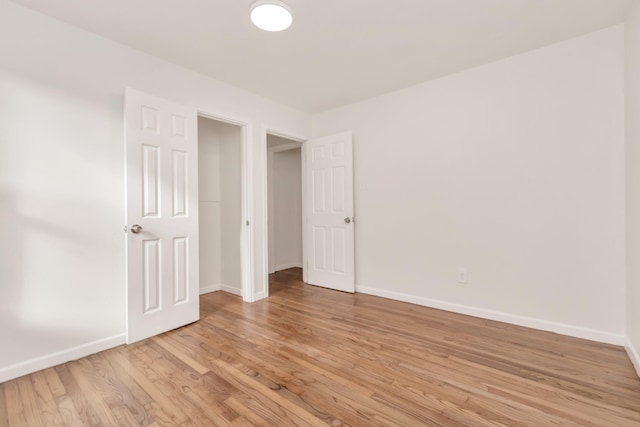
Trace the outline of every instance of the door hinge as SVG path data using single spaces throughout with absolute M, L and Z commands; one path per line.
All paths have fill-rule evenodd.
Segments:
M 249 220 L 246 220 L 246 226 L 249 226 L 250 224 Z

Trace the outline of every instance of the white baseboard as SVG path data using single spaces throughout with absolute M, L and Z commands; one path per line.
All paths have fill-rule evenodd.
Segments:
M 223 284 L 217 284 L 211 285 L 204 286 L 200 288 L 200 295 L 212 292 L 218 291 L 222 291 L 230 293 L 235 295 L 242 296 L 242 289 L 227 285 Z
M 221 285 L 219 284 L 213 284 L 215 285 L 211 285 L 201 286 L 199 290 L 200 295 L 221 290 Z
M 637 374 L 640 378 L 640 352 L 635 347 L 631 341 L 627 337 L 625 344 L 625 348 L 628 355 L 631 361 L 635 368 Z
M 255 301 L 258 301 L 267 297 L 267 293 L 265 291 L 261 291 L 263 292 L 256 293 L 255 297 Z
M 220 286 L 220 290 L 239 296 L 242 296 L 242 289 L 240 288 L 234 287 L 227 285 L 221 284 Z
M 479 308 L 421 297 L 389 291 L 381 289 L 362 286 L 356 286 L 356 292 L 378 296 L 391 299 L 448 311 L 468 315 L 485 319 L 498 321 L 531 328 L 594 341 L 622 346 L 625 345 L 626 337 L 622 335 L 544 320 L 491 310 Z
M 44 369 L 74 360 L 124 344 L 125 344 L 126 334 L 121 334 L 92 342 L 29 360 L 2 368 L 0 368 L 0 383 L 16 378 Z
M 207 285 L 200 288 L 200 295 L 207 293 L 218 291 L 222 291 L 230 293 L 235 295 L 242 296 L 242 290 L 243 289 L 223 284 L 215 284 L 213 285 Z
M 275 272 L 288 269 L 291 268 L 302 268 L 302 263 L 287 263 L 289 264 L 284 264 L 277 266 L 274 267 L 274 272 Z

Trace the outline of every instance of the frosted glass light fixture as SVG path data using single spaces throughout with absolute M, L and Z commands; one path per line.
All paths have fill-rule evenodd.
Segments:
M 274 32 L 285 30 L 292 24 L 292 14 L 290 9 L 284 2 L 277 0 L 258 0 L 253 3 L 250 8 L 250 18 L 254 25 L 263 30 Z

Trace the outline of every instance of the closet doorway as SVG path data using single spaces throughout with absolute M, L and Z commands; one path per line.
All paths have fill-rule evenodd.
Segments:
M 302 222 L 303 212 L 302 163 L 302 142 L 267 133 L 267 174 L 268 214 L 268 270 L 269 274 L 292 268 L 303 268 L 303 226 Z
M 241 245 L 243 228 L 242 201 L 243 127 L 227 123 L 198 115 L 198 157 L 199 241 L 200 261 L 199 266 L 200 294 L 221 290 L 241 296 L 243 295 L 243 273 Z

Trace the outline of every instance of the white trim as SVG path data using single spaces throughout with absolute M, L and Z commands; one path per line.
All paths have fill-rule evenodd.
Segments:
M 261 198 L 263 202 L 262 219 L 263 228 L 261 254 L 260 259 L 263 267 L 257 270 L 265 273 L 255 279 L 253 290 L 254 301 L 265 298 L 268 294 L 269 285 L 268 282 L 269 260 L 269 230 L 268 175 L 268 167 L 267 136 L 268 130 L 264 125 L 260 132 L 258 148 L 260 155 L 260 160 L 263 166 L 263 173 L 261 179 L 262 186 L 255 191 L 261 191 Z M 259 293 L 257 289 L 263 289 Z
M 268 196 L 267 205 L 267 226 L 268 252 L 267 256 L 268 262 L 268 270 L 269 274 L 274 273 L 275 257 L 275 199 L 274 192 L 275 194 L 274 163 L 274 153 L 267 151 L 267 182 L 268 188 L 267 192 Z M 272 179 L 268 179 L 270 175 Z
M 284 132 L 280 132 L 269 126 L 265 126 L 265 145 L 266 143 L 266 134 L 290 140 L 298 143 L 301 145 L 305 142 L 307 138 L 305 138 L 288 133 Z
M 269 147 L 268 146 L 267 151 L 273 153 L 287 151 L 301 148 L 303 143 L 301 142 L 292 142 L 290 143 L 282 144 L 275 146 Z
M 289 264 L 285 264 L 279 265 L 274 267 L 274 272 L 275 272 L 288 269 L 291 268 L 302 268 L 302 263 L 287 263 Z
M 210 113 L 203 110 L 197 107 L 197 116 L 205 118 L 210 119 L 228 124 L 233 125 L 240 127 L 247 126 L 251 121 L 247 119 L 234 118 L 223 114 L 215 113 Z
M 213 285 L 209 285 L 201 287 L 200 286 L 199 293 L 201 295 L 217 291 L 219 291 L 222 289 L 220 284 L 211 284 Z
M 307 144 L 303 144 L 301 151 L 301 158 L 302 202 L 302 255 L 303 269 L 302 276 L 303 282 L 308 283 L 307 279 L 308 261 L 308 237 L 307 233 L 308 217 L 307 213 L 308 195 L 306 178 L 307 172 Z
M 204 294 L 218 291 L 222 291 L 236 295 L 242 297 L 243 293 L 242 288 L 238 288 L 237 286 L 231 286 L 223 284 L 214 284 L 200 288 L 200 295 Z
M 635 369 L 638 376 L 640 377 L 640 353 L 634 346 L 630 339 L 627 337 L 624 345 L 627 353 Z
M 539 319 L 486 309 L 479 308 L 421 297 L 374 288 L 356 285 L 356 292 L 372 295 L 434 308 L 481 318 L 503 322 L 535 329 L 553 332 L 564 335 L 605 343 L 621 346 L 625 344 L 625 336 L 621 334 L 617 334 Z
M 242 289 L 235 287 L 227 285 L 222 284 L 218 286 L 220 286 L 220 290 L 229 293 L 234 294 L 232 295 L 242 296 Z
M 12 365 L 0 369 L 0 383 L 25 375 L 71 361 L 115 347 L 125 344 L 126 334 L 123 333 L 85 344 L 32 359 Z
M 254 225 L 255 221 L 254 212 L 254 191 L 253 158 L 254 154 L 252 140 L 250 142 L 250 137 L 253 133 L 253 128 L 250 123 L 242 128 L 242 154 L 243 158 L 242 169 L 242 214 L 247 224 L 242 226 L 241 241 L 242 265 L 241 288 L 243 301 L 248 302 L 253 302 L 256 300 L 255 295 L 256 286 L 254 274 L 254 264 L 256 260 L 255 253 L 255 246 Z

